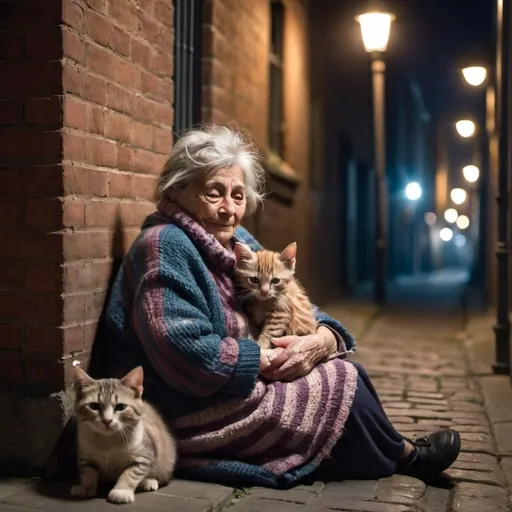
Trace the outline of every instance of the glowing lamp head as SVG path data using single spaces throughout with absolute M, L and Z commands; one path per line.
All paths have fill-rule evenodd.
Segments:
M 468 138 L 473 136 L 476 130 L 476 127 L 474 122 L 470 120 L 461 120 L 457 122 L 456 123 L 456 129 L 459 135 L 464 138 Z
M 445 211 L 444 216 L 445 220 L 449 223 L 451 224 L 455 223 L 458 217 L 458 213 L 454 208 L 450 208 Z
M 395 17 L 392 13 L 375 11 L 362 14 L 356 17 L 356 20 L 360 23 L 364 48 L 368 52 L 386 52 L 390 34 L 391 24 Z
M 460 234 L 458 234 L 455 238 L 454 242 L 456 246 L 456 247 L 460 248 L 464 247 L 466 243 L 466 239 L 464 235 Z
M 465 190 L 460 188 L 455 188 L 451 190 L 450 196 L 452 200 L 455 204 L 460 205 L 464 203 L 467 197 L 467 194 Z
M 406 198 L 412 201 L 416 201 L 420 198 L 422 194 L 422 190 L 420 185 L 416 182 L 412 182 L 407 185 L 405 191 Z
M 477 166 L 473 165 L 468 165 L 463 168 L 463 175 L 466 180 L 471 183 L 473 183 L 477 181 L 479 177 L 480 173 L 479 169 Z
M 450 241 L 453 237 L 453 231 L 449 228 L 446 227 L 441 229 L 439 235 L 442 241 L 446 242 Z
M 457 227 L 462 230 L 466 229 L 469 227 L 470 223 L 470 219 L 465 215 L 462 215 L 458 217 L 456 221 Z
M 470 66 L 472 67 L 467 67 L 462 70 L 463 75 L 468 84 L 472 86 L 480 86 L 485 80 L 487 76 L 487 71 L 485 67 L 479 66 Z
M 424 217 L 424 219 L 427 225 L 432 226 L 436 223 L 437 219 L 437 217 L 435 213 L 433 212 L 427 212 Z

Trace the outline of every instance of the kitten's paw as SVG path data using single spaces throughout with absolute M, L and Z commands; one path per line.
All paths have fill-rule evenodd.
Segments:
M 141 490 L 149 492 L 150 491 L 155 491 L 159 489 L 159 484 L 157 480 L 152 478 L 148 478 L 143 480 L 139 486 Z
M 113 489 L 109 492 L 107 500 L 110 502 L 120 504 L 127 503 L 133 503 L 135 500 L 135 495 L 132 490 L 124 489 Z
M 74 485 L 71 489 L 71 495 L 77 498 L 90 498 L 96 496 L 97 490 L 96 486 L 91 486 L 85 487 L 81 485 Z

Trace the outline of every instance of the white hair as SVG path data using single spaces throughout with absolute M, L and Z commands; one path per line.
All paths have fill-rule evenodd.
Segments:
M 197 129 L 192 129 L 188 131 L 176 142 L 160 176 L 156 191 L 156 198 L 157 202 L 161 201 L 169 189 L 187 187 L 200 175 L 204 173 L 210 174 L 225 169 L 238 168 L 242 171 L 246 188 L 247 210 L 248 214 L 254 212 L 263 201 L 264 177 L 264 171 L 258 151 L 254 144 L 244 135 L 225 126 L 217 125 L 207 125 Z

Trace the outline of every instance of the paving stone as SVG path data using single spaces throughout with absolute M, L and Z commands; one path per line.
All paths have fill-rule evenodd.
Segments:
M 473 391 L 458 391 L 454 393 L 450 397 L 452 401 L 468 402 L 483 405 L 484 401 L 483 396 L 479 392 Z
M 411 396 L 413 397 L 408 397 L 407 400 L 412 403 L 418 404 L 437 405 L 443 405 L 447 406 L 448 404 L 447 400 L 443 399 L 436 399 L 419 397 Z
M 419 419 L 418 422 L 419 425 L 424 425 L 429 428 L 433 427 L 434 429 L 441 428 L 450 427 L 454 423 L 450 420 L 443 420 L 438 419 L 434 420 L 428 419 Z
M 509 512 L 509 501 L 507 495 L 507 491 L 498 487 L 491 486 L 473 483 L 466 483 L 462 482 L 455 487 L 452 508 L 453 512 Z
M 301 504 L 308 504 L 317 494 L 304 490 L 291 489 L 289 490 L 276 490 L 258 487 L 249 490 L 249 498 L 259 499 L 258 498 L 271 500 L 282 501 Z
M 317 505 L 300 505 L 296 503 L 278 502 L 278 503 L 263 499 L 253 499 L 245 497 L 239 500 L 229 507 L 229 512 L 269 512 L 270 509 L 273 512 L 322 512 L 322 509 Z M 176 512 L 181 512 L 181 509 L 175 509 Z M 174 512 L 171 508 L 167 512 Z
M 512 457 L 503 457 L 500 462 L 500 465 L 503 471 L 504 475 L 510 489 L 512 486 Z
M 497 449 L 500 454 L 512 454 L 512 423 L 501 423 L 494 425 L 494 434 L 496 442 Z
M 18 479 L 10 478 L 0 481 L 0 499 L 1 499 L 17 491 L 22 488 L 27 486 L 31 484 L 31 479 Z
M 391 423 L 395 424 L 398 423 L 414 423 L 414 418 L 403 415 L 397 416 L 396 415 L 387 413 L 388 418 L 390 419 Z
M 328 483 L 322 491 L 321 495 L 327 497 L 336 497 L 342 499 L 369 500 L 374 499 L 377 487 L 377 481 L 375 480 L 358 481 L 354 480 L 347 480 L 342 482 L 336 482 Z
M 377 495 L 381 493 L 387 494 L 396 494 L 418 499 L 424 495 L 426 488 L 426 486 L 424 482 L 415 478 L 402 475 L 394 475 L 387 478 L 383 478 L 379 480 L 377 491 Z
M 415 408 L 417 409 L 428 410 L 439 412 L 445 412 L 449 410 L 448 406 L 447 405 L 443 405 L 423 404 L 415 404 Z
M 491 406 L 486 409 L 487 414 L 492 425 L 499 423 L 512 422 L 512 403 L 504 406 Z
M 197 498 L 209 501 L 215 510 L 224 506 L 230 502 L 233 496 L 233 488 L 215 484 L 182 480 L 173 480 L 169 485 L 158 490 L 156 494 L 185 498 Z
M 476 452 L 488 453 L 494 455 L 496 452 L 493 439 L 490 435 L 479 433 L 461 433 L 461 441 L 462 439 L 461 447 L 463 451 Z
M 501 475 L 495 472 L 491 473 L 480 471 L 473 471 L 458 469 L 452 467 L 445 472 L 451 479 L 463 482 L 467 482 L 484 484 L 494 486 L 501 486 L 505 485 L 505 482 Z
M 416 509 L 410 506 L 392 503 L 381 503 L 373 501 L 366 501 L 347 499 L 341 500 L 337 498 L 320 496 L 318 499 L 320 506 L 325 509 L 337 510 L 351 512 L 412 512 Z
M 426 399 L 439 400 L 444 399 L 446 398 L 445 394 L 441 393 L 434 392 L 412 391 L 408 391 L 407 394 L 408 398 L 422 398 Z
M 442 488 L 428 487 L 426 491 L 425 498 L 425 505 L 424 512 L 443 512 L 447 511 L 450 498 L 450 490 Z
M 483 412 L 483 408 L 482 405 L 476 403 L 470 402 L 458 401 L 454 401 L 450 400 L 450 406 L 449 404 L 450 409 L 455 411 L 476 412 Z
M 458 431 L 460 433 L 483 433 L 490 434 L 490 429 L 489 425 L 467 425 L 454 424 L 451 428 Z
M 389 408 L 392 409 L 408 409 L 412 407 L 412 404 L 407 402 L 382 402 L 384 406 L 385 409 Z

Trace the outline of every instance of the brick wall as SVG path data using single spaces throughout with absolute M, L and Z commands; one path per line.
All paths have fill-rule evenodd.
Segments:
M 172 4 L 166 0 L 25 0 L 0 2 L 0 236 L 0 408 L 9 419 L 0 427 L 0 466 L 5 469 L 40 467 L 45 461 L 61 429 L 69 399 L 65 391 L 74 359 L 88 361 L 115 257 L 120 257 L 139 231 L 141 221 L 153 207 L 151 200 L 157 174 L 172 146 L 172 71 L 173 19 Z

